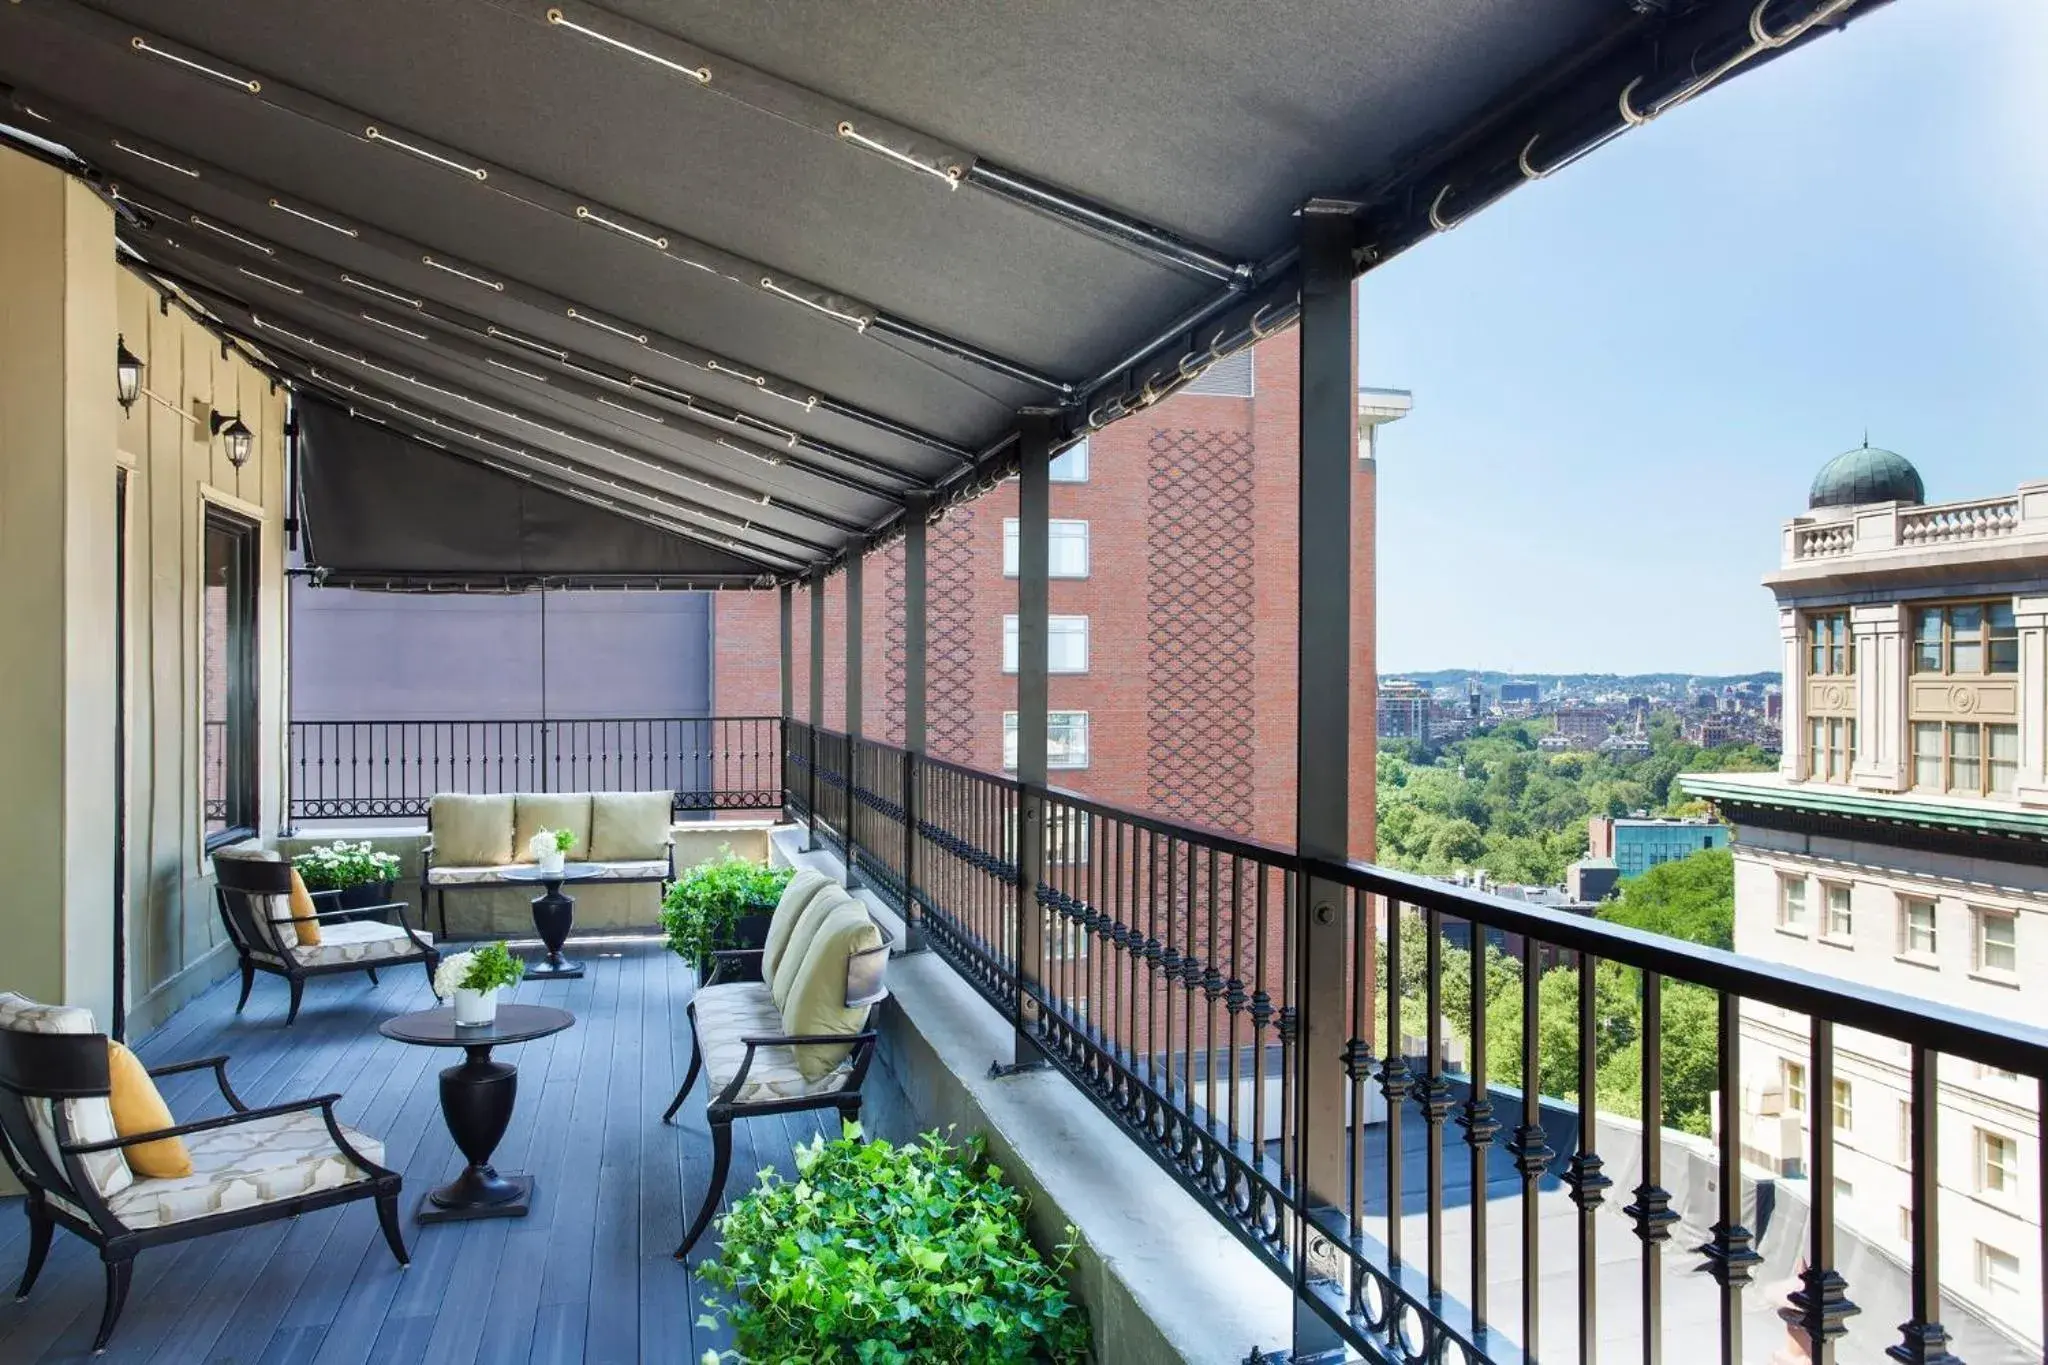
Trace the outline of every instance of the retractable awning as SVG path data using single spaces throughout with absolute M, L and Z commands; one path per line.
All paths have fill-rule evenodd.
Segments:
M 1298 208 L 1315 197 L 1352 204 L 1360 271 L 1723 80 L 1849 22 L 1885 0 L 1461 0 L 962 3 L 460 0 L 17 0 L 0 8 L 1 121 L 67 151 L 123 212 L 125 245 L 291 381 L 434 451 L 502 464 L 777 580 L 813 571 L 891 532 L 911 505 L 943 506 L 1008 473 L 1024 415 L 1051 412 L 1064 440 L 1159 399 L 1217 358 L 1294 319 Z M 330 494 L 308 480 L 309 521 Z

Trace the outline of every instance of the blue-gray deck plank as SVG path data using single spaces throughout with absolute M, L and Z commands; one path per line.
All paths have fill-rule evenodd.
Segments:
M 238 981 L 220 982 L 136 1047 L 148 1064 L 225 1052 L 237 1090 L 252 1105 L 338 1090 L 342 1120 L 386 1142 L 386 1162 L 406 1175 L 402 1212 L 414 1266 L 403 1273 L 389 1257 L 368 1202 L 147 1252 L 138 1259 L 133 1292 L 106 1361 L 168 1362 L 433 1362 L 437 1365 L 542 1365 L 578 1361 L 693 1360 L 708 1346 L 727 1345 L 726 1334 L 698 1326 L 703 1285 L 669 1256 L 708 1179 L 711 1161 L 702 1084 L 669 1128 L 658 1120 L 690 1056 L 684 1013 L 695 976 L 656 943 L 578 944 L 583 980 L 522 984 L 517 999 L 571 1008 L 579 1023 L 565 1033 L 498 1054 L 520 1066 L 519 1100 L 496 1164 L 535 1175 L 540 1186 L 531 1217 L 419 1227 L 414 1212 L 422 1193 L 452 1176 L 461 1163 L 438 1112 L 438 1072 L 459 1055 L 393 1043 L 375 1033 L 382 1018 L 433 1003 L 422 970 L 386 972 L 377 986 L 353 976 L 311 981 L 299 1023 L 287 1031 L 282 983 L 262 978 L 244 1015 L 233 1013 Z M 86 1362 L 101 1303 L 102 1270 L 90 1248 L 62 1231 L 30 1301 L 0 1304 L 0 1359 L 23 1365 Z M 727 1198 L 747 1190 L 764 1166 L 793 1171 L 790 1144 L 831 1126 L 803 1115 L 739 1125 Z M 209 1074 L 169 1079 L 165 1097 L 180 1118 L 222 1112 Z M 0 1278 L 16 1276 L 25 1247 L 19 1199 L 0 1200 Z M 716 1243 L 707 1235 L 693 1263 Z

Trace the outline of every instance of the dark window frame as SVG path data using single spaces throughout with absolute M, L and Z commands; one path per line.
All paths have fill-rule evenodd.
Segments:
M 228 683 L 223 741 L 225 787 L 217 805 L 206 790 L 209 777 L 203 762 L 201 776 L 201 827 L 204 852 L 258 836 L 260 820 L 258 763 L 260 698 L 258 631 L 260 524 L 211 502 L 205 508 L 202 532 L 202 576 L 212 560 L 206 542 L 218 533 L 233 540 L 223 660 Z M 205 686 L 207 613 L 204 603 L 205 585 L 202 578 L 201 635 L 201 697 L 202 751 L 206 718 Z M 217 817 L 223 827 L 210 828 Z

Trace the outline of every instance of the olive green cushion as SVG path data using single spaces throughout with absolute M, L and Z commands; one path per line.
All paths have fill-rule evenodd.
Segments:
M 848 959 L 854 954 L 882 946 L 881 932 L 863 906 L 849 897 L 815 929 L 780 1007 L 787 1035 L 856 1034 L 866 1025 L 868 1006 L 850 1007 L 845 1003 Z M 852 1049 L 848 1046 L 796 1046 L 798 1067 L 806 1080 L 818 1080 L 844 1061 Z
M 834 911 L 856 903 L 844 888 L 834 883 L 819 891 L 801 911 L 778 959 L 775 974 L 770 979 L 771 999 L 778 1010 L 782 1008 L 810 946 L 812 938 Z
M 797 870 L 788 883 L 775 909 L 765 943 L 762 959 L 762 980 L 772 984 L 787 945 L 801 915 L 819 892 L 835 884 L 825 874 L 809 868 Z
M 594 793 L 590 796 L 590 822 L 587 852 L 581 855 L 592 861 L 648 861 L 667 858 L 673 814 L 673 794 L 667 790 L 650 792 Z
M 542 830 L 570 830 L 576 838 L 566 853 L 569 860 L 590 860 L 592 802 L 590 793 L 520 793 L 515 798 L 511 861 L 534 862 L 529 846 L 531 838 Z
M 434 861 L 439 865 L 468 867 L 501 865 L 511 861 L 514 820 L 514 797 L 510 794 L 479 795 L 442 793 L 432 797 L 429 816 L 434 845 Z

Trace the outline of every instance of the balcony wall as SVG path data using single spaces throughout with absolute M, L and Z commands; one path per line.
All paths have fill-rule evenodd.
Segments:
M 9 869 L 8 951 L 0 987 L 89 1006 L 104 1025 L 114 1018 L 117 894 L 126 900 L 126 999 L 131 1033 L 149 1029 L 226 968 L 206 868 L 201 825 L 202 523 L 207 504 L 223 505 L 258 523 L 258 807 L 262 831 L 275 831 L 281 818 L 285 618 L 283 610 L 284 395 L 174 306 L 164 312 L 153 289 L 117 262 L 111 208 L 83 184 L 31 159 L 0 150 L 0 446 L 0 572 L 11 586 L 9 646 L 0 656 L 0 740 L 9 756 L 9 780 L 0 799 L 0 853 Z M 254 453 L 240 471 L 192 415 L 195 404 L 239 415 L 255 434 Z M 144 395 L 125 416 L 116 399 L 116 336 L 145 361 Z M 109 799 L 125 732 L 126 806 Z M 116 888 L 114 850 L 125 813 L 125 884 Z M 125 526 L 118 512 L 116 483 L 126 473 Z M 116 615 L 124 588 L 126 660 Z M 126 582 L 116 581 L 125 536 Z

